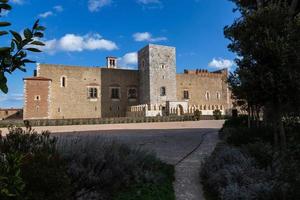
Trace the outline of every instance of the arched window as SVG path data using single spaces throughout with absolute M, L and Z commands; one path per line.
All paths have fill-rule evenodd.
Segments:
M 160 96 L 166 96 L 166 87 L 161 87 L 160 90 Z
M 206 100 L 210 100 L 210 93 L 207 91 L 205 95 Z
M 221 98 L 221 96 L 219 92 L 217 92 L 216 95 L 217 100 L 220 100 Z
M 66 82 L 67 80 L 65 76 L 62 76 L 61 79 L 61 87 L 66 87 L 67 82 L 66 84 Z

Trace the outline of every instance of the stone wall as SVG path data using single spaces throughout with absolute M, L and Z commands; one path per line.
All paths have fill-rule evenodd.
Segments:
M 100 77 L 100 68 L 67 66 L 61 65 L 52 65 L 40 64 L 38 68 L 38 76 L 44 76 L 48 78 L 52 79 L 51 87 L 50 100 L 50 110 L 49 119 L 76 118 L 101 118 L 101 111 L 100 92 L 98 92 L 98 99 L 88 99 L 88 87 L 91 86 L 96 87 L 100 89 L 101 85 Z M 62 87 L 61 78 L 65 76 L 65 87 Z
M 138 105 L 139 103 L 139 98 L 140 96 L 138 91 L 139 85 L 139 74 L 137 70 L 112 69 L 101 68 L 101 97 L 102 117 L 126 117 L 127 106 Z M 120 99 L 111 99 L 111 88 L 120 88 Z M 129 99 L 128 92 L 129 88 L 135 88 L 138 94 L 136 99 Z
M 39 77 L 36 77 L 32 78 L 28 78 L 24 79 L 24 119 L 48 119 L 50 115 L 50 104 L 49 106 L 50 97 L 51 79 L 47 78 Z
M 0 109 L 0 120 L 15 119 L 22 119 L 23 117 L 23 109 L 9 108 L 11 109 Z
M 167 101 L 176 101 L 176 51 L 174 47 L 155 45 L 150 44 L 143 49 L 139 53 L 139 66 L 141 78 L 140 85 L 141 90 L 143 95 L 141 103 L 144 104 L 152 104 L 165 105 Z M 161 90 L 162 86 L 166 88 L 166 95 L 161 97 Z
M 208 114 L 208 115 L 212 114 L 212 111 L 217 109 L 225 111 L 231 109 L 232 105 L 230 94 L 228 90 L 228 86 L 226 82 L 227 76 L 227 70 L 220 71 L 214 72 L 208 72 L 204 70 L 200 70 L 194 71 L 186 71 L 182 74 L 177 74 L 177 97 L 178 101 L 189 100 L 189 107 L 196 107 L 201 110 L 203 114 Z M 188 91 L 189 95 L 189 99 L 184 99 L 184 91 Z M 207 93 L 209 94 L 209 98 L 207 100 Z

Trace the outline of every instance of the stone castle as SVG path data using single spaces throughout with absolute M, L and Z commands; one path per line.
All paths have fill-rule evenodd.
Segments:
M 214 110 L 218 109 L 224 114 L 228 113 L 232 107 L 229 88 L 226 82 L 228 74 L 227 69 L 211 72 L 204 70 L 185 70 L 183 74 L 176 74 L 176 49 L 172 47 L 149 44 L 138 52 L 138 70 L 131 70 L 118 68 L 116 57 L 107 57 L 107 67 L 81 67 L 58 65 L 42 64 L 38 64 L 35 76 L 24 79 L 24 119 L 52 119 L 93 118 L 130 117 L 176 115 L 193 114 L 196 109 L 200 110 L 203 115 L 212 115 Z

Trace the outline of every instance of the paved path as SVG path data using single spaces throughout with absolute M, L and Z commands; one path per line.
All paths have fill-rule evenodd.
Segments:
M 202 121 L 198 122 L 174 122 L 156 123 L 134 124 L 102 125 L 67 126 L 61 127 L 39 127 L 35 129 L 39 131 L 47 129 L 58 135 L 66 137 L 97 137 L 99 136 L 110 139 L 118 140 L 133 146 L 138 146 L 155 152 L 159 158 L 168 163 L 175 165 L 175 172 L 176 179 L 174 186 L 176 196 L 176 200 L 204 200 L 203 193 L 199 178 L 199 172 L 203 158 L 210 154 L 218 140 L 217 132 L 222 125 L 224 121 Z

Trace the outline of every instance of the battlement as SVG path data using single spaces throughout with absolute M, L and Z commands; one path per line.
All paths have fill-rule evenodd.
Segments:
M 228 74 L 228 70 L 227 69 L 223 69 L 211 72 L 210 73 L 207 69 L 203 69 L 189 70 L 185 69 L 184 72 L 184 74 L 192 75 L 196 75 L 210 77 L 218 77 L 226 75 L 225 76 L 229 75 Z

